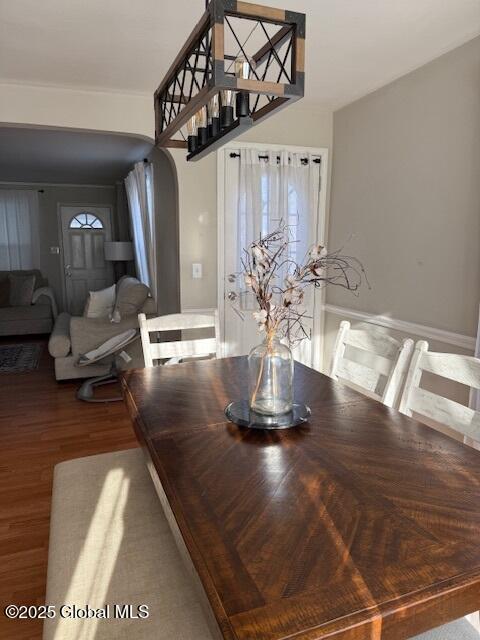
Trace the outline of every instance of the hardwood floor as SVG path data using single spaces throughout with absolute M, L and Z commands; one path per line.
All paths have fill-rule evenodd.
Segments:
M 25 620 L 11 621 L 4 616 L 4 607 L 8 604 L 44 604 L 45 592 L 52 480 L 54 465 L 65 460 L 138 446 L 124 403 L 88 404 L 77 400 L 75 396 L 78 382 L 57 383 L 54 376 L 53 361 L 48 353 L 45 339 L 26 337 L 22 342 L 41 341 L 44 347 L 39 369 L 28 373 L 10 374 L 0 373 L 0 638 L 7 640 L 39 640 L 42 635 L 42 622 Z M 0 345 L 15 342 L 11 339 L 2 339 Z M 106 393 L 113 391 L 110 385 Z

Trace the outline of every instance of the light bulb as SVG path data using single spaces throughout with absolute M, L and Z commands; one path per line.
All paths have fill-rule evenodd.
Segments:
M 221 96 L 221 100 L 222 104 L 221 109 L 221 127 L 228 127 L 232 125 L 234 120 L 234 109 L 236 92 L 232 90 L 223 90 L 220 92 Z
M 220 99 L 219 94 L 216 94 L 210 98 L 208 105 L 208 112 L 209 118 L 217 118 L 219 117 L 220 109 L 220 102 L 219 104 Z
M 235 61 L 235 74 L 237 78 L 244 80 L 248 80 L 252 70 L 255 70 L 256 64 L 253 58 L 237 57 Z M 245 91 L 238 91 L 236 98 L 236 113 L 237 117 L 245 117 L 249 115 L 249 93 Z
M 235 103 L 235 91 L 229 90 L 222 90 L 221 93 L 222 106 L 233 107 Z
M 198 125 L 198 134 L 197 132 L 199 144 L 202 145 L 206 143 L 208 138 L 207 129 L 207 108 L 208 107 L 204 106 L 197 112 L 196 117 Z
M 209 137 L 213 137 L 217 135 L 220 131 L 220 96 L 217 92 L 209 101 L 208 106 L 208 133 Z
M 197 122 L 196 114 L 195 113 L 187 122 L 187 130 L 188 136 L 196 136 L 198 127 Z
M 237 57 L 234 64 L 235 66 L 235 74 L 237 78 L 245 79 L 249 79 L 252 70 L 256 70 L 256 61 L 252 58 Z
M 206 106 L 203 106 L 196 114 L 196 119 L 198 124 L 198 128 L 206 128 L 207 124 L 207 110 Z
M 198 128 L 196 115 L 193 115 L 187 122 L 187 128 L 188 140 L 187 138 L 188 151 L 191 153 L 196 150 L 198 144 L 198 140 L 197 136 Z

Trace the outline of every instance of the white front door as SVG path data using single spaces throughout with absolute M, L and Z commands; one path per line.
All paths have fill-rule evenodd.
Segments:
M 327 182 L 327 149 L 302 149 L 272 145 L 259 145 L 244 143 L 233 143 L 218 152 L 218 234 L 218 302 L 222 352 L 223 356 L 245 355 L 263 339 L 252 316 L 252 311 L 257 310 L 251 297 L 243 310 L 244 320 L 240 319 L 238 313 L 228 301 L 229 286 L 228 275 L 239 271 L 239 258 L 244 248 L 239 243 L 239 230 L 243 224 L 239 217 L 242 183 L 240 176 L 240 162 L 238 155 L 238 148 L 256 148 L 260 156 L 264 156 L 270 151 L 290 150 L 294 152 L 310 152 L 319 158 L 320 162 L 316 163 L 312 168 L 318 196 L 315 201 L 315 206 L 308 210 L 300 204 L 303 200 L 289 184 L 289 200 L 288 221 L 291 232 L 295 234 L 295 226 L 310 230 L 308 234 L 308 243 L 312 245 L 317 242 L 324 243 L 326 211 L 325 186 Z M 305 300 L 307 311 L 304 327 L 310 338 L 298 344 L 293 352 L 295 359 L 320 370 L 322 363 L 321 335 L 323 331 L 323 291 L 307 290 Z M 266 181 L 260 180 L 256 187 L 260 190 L 262 206 L 258 212 L 258 224 L 254 225 L 263 234 L 273 231 L 273 227 L 278 226 L 278 222 L 268 216 L 270 192 Z M 295 255 L 295 244 L 292 244 L 294 254 L 290 256 L 297 262 L 303 262 L 305 255 Z
M 102 289 L 111 285 L 114 281 L 113 264 L 104 259 L 104 242 L 112 239 L 111 211 L 110 207 L 104 206 L 60 205 L 60 214 L 62 236 L 66 310 L 72 315 L 82 315 L 88 292 Z

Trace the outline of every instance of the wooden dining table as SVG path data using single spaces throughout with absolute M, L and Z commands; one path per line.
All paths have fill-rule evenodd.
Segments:
M 480 609 L 480 453 L 297 362 L 294 379 L 295 400 L 311 406 L 309 423 L 288 430 L 260 431 L 229 424 L 223 410 L 230 401 L 247 397 L 247 360 L 239 357 L 128 371 L 121 376 L 124 397 L 170 526 L 198 591 L 214 638 L 233 640 L 401 640 Z

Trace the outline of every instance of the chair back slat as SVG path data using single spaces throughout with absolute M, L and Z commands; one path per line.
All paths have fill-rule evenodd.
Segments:
M 337 370 L 337 379 L 348 382 L 348 385 L 358 390 L 362 391 L 371 397 L 378 399 L 381 395 L 386 382 L 386 377 L 373 369 L 357 362 L 350 360 L 342 359 Z
M 474 388 L 480 387 L 480 360 L 472 356 L 468 356 L 456 354 L 429 352 L 423 352 L 418 366 L 423 370 Z
M 150 332 L 157 331 L 172 331 L 215 327 L 215 316 L 213 315 L 182 313 L 180 314 L 172 314 L 151 318 L 146 320 L 146 324 Z
M 206 356 L 216 353 L 216 338 L 201 339 L 155 343 L 151 343 L 150 348 L 151 354 L 153 359 L 186 358 Z
M 342 363 L 349 362 L 354 362 L 368 369 L 370 369 L 382 376 L 388 377 L 391 371 L 393 358 L 390 359 L 381 355 L 368 351 L 362 350 L 358 348 L 347 345 L 344 355 L 342 359 Z M 397 353 L 399 348 L 397 347 Z
M 355 347 L 364 351 L 376 354 L 392 360 L 397 357 L 401 343 L 392 337 L 378 331 L 371 330 L 350 329 L 346 335 L 345 344 Z
M 456 431 L 467 438 L 480 442 L 480 412 L 437 394 L 421 387 L 422 375 L 424 371 L 461 384 L 478 389 L 480 385 L 480 360 L 471 356 L 456 354 L 429 352 L 427 341 L 419 341 L 416 345 L 409 369 L 400 405 L 400 411 L 410 416 L 414 415 L 420 420 L 431 426 L 438 427 L 444 425 Z
M 349 321 L 341 321 L 338 333 L 332 360 L 330 376 L 382 402 L 388 406 L 395 406 L 398 400 L 411 354 L 413 350 L 413 342 L 410 338 L 401 342 L 375 329 L 351 329 Z
M 218 315 L 216 311 L 212 315 L 191 313 L 173 314 L 147 319 L 143 313 L 138 316 L 144 359 L 145 367 L 153 367 L 156 360 L 163 360 L 174 359 L 177 363 L 182 359 L 203 357 L 211 355 L 218 356 L 218 338 L 219 334 Z M 151 334 L 158 332 L 181 331 L 192 329 L 202 329 L 205 328 L 214 328 L 215 338 L 186 339 L 178 341 L 151 342 Z
M 416 388 L 412 394 L 410 402 L 410 408 L 411 412 L 416 414 L 433 426 L 440 425 L 445 425 L 460 433 L 465 436 L 480 442 L 480 413 L 461 404 L 421 388 Z

